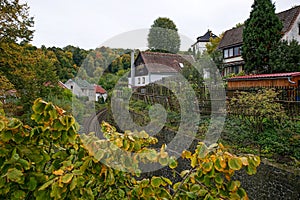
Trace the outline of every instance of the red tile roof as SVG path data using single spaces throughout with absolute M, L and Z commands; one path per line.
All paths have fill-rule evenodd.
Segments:
M 95 89 L 95 91 L 96 93 L 105 94 L 106 92 L 105 88 L 104 90 L 100 85 L 94 85 Z
M 265 79 L 276 78 L 280 78 L 291 77 L 300 76 L 300 72 L 291 72 L 287 73 L 283 73 L 267 74 L 260 74 L 254 75 L 238 76 L 227 79 L 229 81 L 245 80 L 250 79 Z

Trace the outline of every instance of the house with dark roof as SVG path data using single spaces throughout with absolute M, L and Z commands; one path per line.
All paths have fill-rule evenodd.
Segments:
M 72 93 L 78 97 L 88 97 L 88 100 L 91 101 L 99 101 L 102 97 L 105 101 L 107 97 L 107 92 L 100 86 L 95 84 L 91 84 L 86 81 L 79 78 L 74 78 L 76 79 L 70 79 L 64 84 Z
M 237 74 L 242 71 L 243 71 L 244 61 L 241 55 L 241 50 L 243 43 L 243 33 L 244 25 L 239 27 L 230 29 L 225 32 L 223 37 L 220 42 L 218 47 L 223 53 L 223 68 L 224 66 L 223 75 L 225 76 L 231 74 Z M 282 40 L 290 41 L 294 39 L 300 42 L 300 6 L 296 6 L 288 10 L 278 13 L 277 15 L 283 24 L 282 35 L 283 33 Z
M 155 82 L 161 80 L 165 77 L 173 76 L 179 73 L 185 65 L 194 62 L 194 58 L 191 56 L 175 54 L 155 52 L 140 52 L 137 57 L 134 61 L 132 60 L 131 68 L 131 72 L 128 77 L 128 85 L 130 88 L 134 88 L 147 85 L 147 84 Z M 133 54 L 130 56 L 133 58 Z
M 215 38 L 219 37 L 214 34 L 213 34 L 211 30 L 209 30 L 202 36 L 197 37 L 197 41 L 192 45 L 191 46 L 193 50 L 193 52 L 198 53 L 198 52 L 203 53 L 206 49 L 206 44 L 209 43 L 211 38 Z

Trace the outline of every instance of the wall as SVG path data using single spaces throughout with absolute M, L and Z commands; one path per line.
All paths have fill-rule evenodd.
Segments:
M 300 179 L 299 172 L 294 171 L 288 171 L 280 166 L 274 166 L 266 161 L 263 161 L 257 169 L 257 173 L 251 176 L 247 175 L 245 171 L 239 171 L 235 174 L 234 178 L 235 178 L 241 181 L 242 187 L 246 190 L 248 195 L 250 199 L 257 200 L 261 200 L 270 199 L 275 200 L 279 199 L 290 200 L 296 200 L 300 199 Z
M 299 26 L 298 28 L 300 21 L 300 15 L 298 15 L 298 16 L 290 31 L 289 31 L 284 35 L 283 39 L 286 40 L 290 41 L 291 40 L 296 39 L 300 44 Z

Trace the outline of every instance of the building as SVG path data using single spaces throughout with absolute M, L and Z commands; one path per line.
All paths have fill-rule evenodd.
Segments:
M 96 101 L 101 101 L 101 97 L 102 98 L 104 102 L 105 100 L 106 102 L 107 96 L 108 98 L 106 90 L 104 89 L 99 85 L 94 84 L 96 99 Z
M 201 53 L 202 54 L 206 49 L 206 44 L 209 43 L 211 38 L 216 38 L 218 37 L 214 34 L 213 34 L 211 30 L 208 30 L 203 36 L 197 37 L 197 41 L 192 45 L 191 46 L 193 50 L 193 53 L 194 51 L 197 55 L 197 53 Z
M 131 72 L 128 78 L 128 85 L 130 88 L 134 88 L 147 85 L 147 84 L 155 82 L 161 80 L 162 78 L 172 76 L 178 74 L 182 69 L 186 65 L 194 61 L 192 56 L 173 54 L 168 53 L 150 52 L 140 52 L 135 60 L 133 60 L 134 56 L 132 52 L 131 57 L 132 58 L 131 65 Z
M 239 27 L 230 29 L 225 32 L 223 37 L 220 42 L 218 47 L 223 53 L 223 67 L 224 65 L 223 75 L 226 76 L 230 74 L 237 74 L 242 71 L 243 71 L 244 61 L 241 55 L 241 53 L 243 42 L 243 33 L 244 25 Z M 277 15 L 282 22 L 283 26 L 282 33 L 283 33 L 282 40 L 290 41 L 294 39 L 300 42 L 300 6 L 296 6 L 288 10 L 278 13 Z
M 270 88 L 289 87 L 298 88 L 300 85 L 300 72 L 291 72 L 289 73 L 285 73 L 265 74 L 250 75 L 242 76 L 238 76 L 227 79 L 228 83 L 227 89 L 231 89 L 238 89 L 237 90 L 241 88 L 259 88 L 266 87 Z
M 86 81 L 79 78 L 75 78 L 77 79 L 69 79 L 64 85 L 69 89 L 73 92 L 72 93 L 78 97 L 87 97 L 89 101 L 99 101 L 102 96 L 105 101 L 107 97 L 107 92 L 100 86 L 95 84 L 91 84 Z

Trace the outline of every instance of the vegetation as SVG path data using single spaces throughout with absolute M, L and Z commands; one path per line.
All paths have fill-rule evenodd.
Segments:
M 222 140 L 234 148 L 239 152 L 260 154 L 262 156 L 280 163 L 283 163 L 287 165 L 298 165 L 300 159 L 299 144 L 299 140 L 300 134 L 299 129 L 300 123 L 291 119 L 286 115 L 282 106 L 280 103 L 276 102 L 276 96 L 279 94 L 272 90 L 266 90 L 264 91 L 260 91 L 256 93 L 248 93 L 244 92 L 240 93 L 230 101 L 230 109 L 231 115 L 226 121 L 223 133 Z
M 272 67 L 271 72 L 291 72 L 300 71 L 300 45 L 297 40 L 293 40 L 289 42 L 285 40 L 281 40 L 278 44 L 277 48 L 273 51 L 271 53 L 270 58 L 271 56 L 271 60 L 270 62 Z
M 253 175 L 260 162 L 259 158 L 255 156 L 238 157 L 225 151 L 223 145 L 215 145 L 208 148 L 201 142 L 193 153 L 187 151 L 183 152 L 182 157 L 189 160 L 192 168 L 178 173 L 183 177 L 180 182 L 173 183 L 169 178 L 154 176 L 150 178 L 137 179 L 140 173 L 139 166 L 141 162 L 146 163 L 157 162 L 164 166 L 167 165 L 172 169 L 176 170 L 177 164 L 176 160 L 168 155 L 166 145 L 162 145 L 160 150 L 150 149 L 149 145 L 156 143 L 158 139 L 148 136 L 146 132 L 133 133 L 129 131 L 124 133 L 117 133 L 115 128 L 104 122 L 102 128 L 106 139 L 100 140 L 92 135 L 94 134 L 78 136 L 78 124 L 71 115 L 66 115 L 63 109 L 37 98 L 32 108 L 34 112 L 31 118 L 37 124 L 33 127 L 25 125 L 17 119 L 0 116 L 0 166 L 1 170 L 0 183 L 0 197 L 12 199 L 135 199 L 208 199 L 216 198 L 229 199 L 248 199 L 247 195 L 240 182 L 231 178 L 235 171 L 246 168 L 248 174 Z
M 271 0 L 255 0 L 252 6 L 250 16 L 245 22 L 245 27 L 243 33 L 243 43 L 242 56 L 245 61 L 245 71 L 248 73 L 254 72 L 257 73 L 269 73 L 272 69 L 270 63 L 270 53 L 276 49 L 278 43 L 281 38 L 282 23 L 275 13 L 275 6 Z
M 26 4 L 21 4 L 20 5 L 19 0 L 2 0 L 0 3 L 1 10 L 0 11 L 0 25 L 1 29 L 0 34 L 0 44 L 4 42 L 22 42 L 20 43 L 26 42 L 24 43 L 31 41 L 31 40 L 33 36 L 33 32 L 32 28 L 34 24 L 33 17 L 29 17 L 29 6 L 25 3 Z
M 164 18 L 160 17 L 156 19 L 150 29 L 148 36 L 148 46 L 151 51 L 163 52 L 176 53 L 179 51 L 180 47 L 180 37 L 177 31 L 179 30 L 177 28 L 173 21 L 168 18 Z

